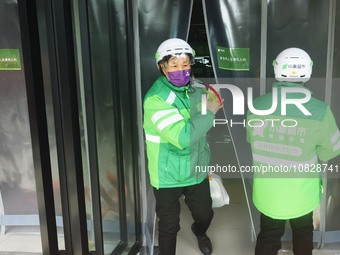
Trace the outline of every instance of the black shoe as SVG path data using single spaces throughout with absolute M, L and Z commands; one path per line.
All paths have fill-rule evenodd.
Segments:
M 212 244 L 210 239 L 206 234 L 202 235 L 197 235 L 195 234 L 194 225 L 191 226 L 192 231 L 196 236 L 198 241 L 198 245 L 201 252 L 205 255 L 210 255 L 212 252 Z

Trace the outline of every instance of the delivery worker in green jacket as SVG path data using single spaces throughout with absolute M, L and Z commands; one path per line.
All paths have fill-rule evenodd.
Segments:
M 185 202 L 191 212 L 194 222 L 191 227 L 197 238 L 199 247 L 203 254 L 212 254 L 212 244 L 206 232 L 213 217 L 212 203 L 210 195 L 209 182 L 207 178 L 207 173 L 196 172 L 195 166 L 208 166 L 210 159 L 210 152 L 206 138 L 206 134 L 212 126 L 215 113 L 222 107 L 214 100 L 207 102 L 207 114 L 201 114 L 201 100 L 204 90 L 191 86 L 191 66 L 194 62 L 194 51 L 187 42 L 177 38 L 172 38 L 163 42 L 158 48 L 156 54 L 156 63 L 162 75 L 154 83 L 147 93 L 144 100 L 144 127 L 150 180 L 153 187 L 156 201 L 156 213 L 159 219 L 158 228 L 159 235 L 158 239 L 160 255 L 173 255 L 176 251 L 176 237 L 180 227 L 179 223 L 180 207 L 179 199 L 184 195 Z
M 284 233 L 286 220 L 289 220 L 292 230 L 293 251 L 295 255 L 312 255 L 313 245 L 313 210 L 319 205 L 322 191 L 322 184 L 320 176 L 326 169 L 320 162 L 329 160 L 340 154 L 340 134 L 334 118 L 329 106 L 323 102 L 311 97 L 311 92 L 303 84 L 310 79 L 312 71 L 312 60 L 306 52 L 298 48 L 288 48 L 280 53 L 273 62 L 275 77 L 278 81 L 273 84 L 273 91 L 255 99 L 253 103 L 254 108 L 258 110 L 267 110 L 276 105 L 275 111 L 268 115 L 253 114 L 248 110 L 247 123 L 247 139 L 251 146 L 254 166 L 253 201 L 257 209 L 261 212 L 260 221 L 260 231 L 258 235 L 255 250 L 255 255 L 276 255 L 281 246 L 280 240 Z

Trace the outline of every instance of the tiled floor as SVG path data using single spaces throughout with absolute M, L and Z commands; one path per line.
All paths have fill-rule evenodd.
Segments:
M 7 229 L 5 235 L 0 235 L 0 255 L 15 254 L 20 254 L 29 252 L 28 254 L 32 253 L 35 254 L 42 254 L 42 248 L 40 235 L 39 228 L 35 227 L 12 227 Z
M 7 227 L 5 235 L 0 235 L 0 255 L 25 255 L 23 254 L 32 255 L 37 255 L 42 254 L 42 247 L 39 227 L 35 227 L 31 226 L 29 227 Z M 115 242 L 111 240 L 105 240 L 104 246 L 105 254 L 110 254 L 116 246 L 118 242 Z M 59 249 L 64 249 L 65 246 L 62 231 L 58 235 L 58 241 Z M 93 250 L 95 246 L 93 241 L 89 241 L 89 248 Z
M 253 239 L 251 233 L 251 226 L 250 219 L 242 185 L 241 179 L 224 179 L 224 183 L 229 194 L 230 198 L 230 204 L 221 208 L 215 209 L 215 215 L 208 233 L 212 241 L 214 250 L 213 255 L 253 255 L 254 245 Z M 27 228 L 8 229 L 6 235 L 0 237 L 0 255 L 4 255 L 41 254 L 41 243 L 38 229 L 33 229 L 27 233 Z M 197 241 L 190 229 L 192 219 L 189 211 L 182 200 L 181 223 L 181 229 L 178 235 L 177 255 L 199 255 L 201 254 L 197 246 Z M 336 243 L 327 246 L 320 250 L 314 250 L 312 255 L 340 255 L 340 244 Z M 293 255 L 290 243 L 285 243 L 282 250 L 279 255 Z

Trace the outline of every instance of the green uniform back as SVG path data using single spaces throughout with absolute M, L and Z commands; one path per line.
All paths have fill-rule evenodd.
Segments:
M 248 112 L 247 121 L 253 124 L 247 127 L 247 139 L 252 149 L 254 169 L 259 170 L 254 174 L 253 193 L 253 201 L 258 210 L 267 216 L 277 219 L 290 219 L 304 215 L 314 210 L 319 205 L 322 189 L 320 174 L 325 170 L 323 166 L 319 165 L 319 161 L 326 161 L 340 154 L 340 134 L 330 108 L 324 103 L 312 97 L 308 102 L 303 105 L 312 115 L 306 115 L 294 105 L 287 105 L 287 112 L 285 116 L 281 115 L 281 87 L 304 87 L 296 83 L 278 82 L 272 86 L 278 89 L 278 106 L 275 112 L 268 116 L 259 116 Z M 260 110 L 270 109 L 273 101 L 271 92 L 254 100 L 254 108 Z M 289 99 L 297 99 L 303 97 L 302 93 L 287 93 Z M 255 123 L 264 123 L 262 126 Z

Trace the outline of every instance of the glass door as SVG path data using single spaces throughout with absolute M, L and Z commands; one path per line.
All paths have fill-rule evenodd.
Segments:
M 115 1 L 73 1 L 77 63 L 78 93 L 79 99 L 81 138 L 84 175 L 86 210 L 88 225 L 90 251 L 96 250 L 96 232 L 94 228 L 95 217 L 101 217 L 100 228 L 104 254 L 110 254 L 113 250 L 117 252 L 135 244 L 136 240 L 136 218 L 135 186 L 134 178 L 138 175 L 134 165 L 132 129 L 125 125 L 131 125 L 131 100 L 133 93 L 129 91 L 129 76 L 133 70 L 133 65 L 128 66 L 127 57 L 126 25 L 125 18 L 127 8 L 126 3 Z M 94 185 L 99 185 L 95 192 Z M 96 201 L 98 194 L 100 199 Z
M 32 138 L 35 156 L 36 171 L 39 177 L 37 183 L 41 195 L 38 199 L 41 221 L 43 252 L 47 254 L 120 254 L 124 253 L 136 254 L 140 247 L 141 235 L 141 225 L 139 201 L 138 140 L 135 116 L 136 106 L 135 94 L 133 50 L 130 46 L 134 43 L 131 29 L 133 8 L 129 0 L 123 1 L 54 1 L 50 0 L 29 2 L 19 0 L 21 25 L 23 29 L 25 65 L 32 67 L 26 71 L 26 77 L 29 81 L 27 86 L 31 124 L 35 132 Z
M 0 85 L 0 197 L 0 253 L 11 253 L 42 252 L 42 246 L 40 237 L 39 218 L 37 199 L 37 193 L 32 155 L 32 147 L 27 104 L 26 85 L 24 71 L 26 67 L 23 62 L 21 34 L 17 1 L 7 1 L 0 1 L 0 35 Z

